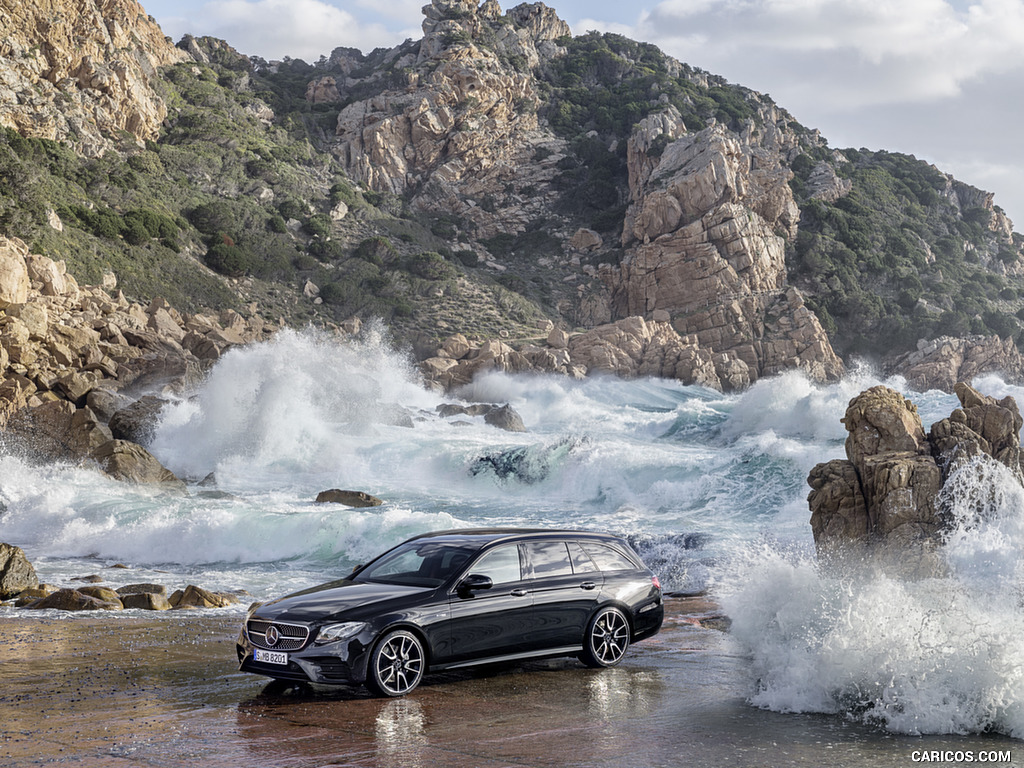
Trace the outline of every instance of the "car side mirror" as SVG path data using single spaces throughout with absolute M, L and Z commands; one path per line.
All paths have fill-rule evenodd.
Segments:
M 491 589 L 493 586 L 493 581 L 489 576 L 478 574 L 469 574 L 458 583 L 458 593 L 470 593 L 483 590 Z

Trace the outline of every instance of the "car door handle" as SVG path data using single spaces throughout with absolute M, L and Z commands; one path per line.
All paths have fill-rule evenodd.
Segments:
M 591 581 L 586 581 L 580 584 L 580 588 L 584 590 L 592 590 L 596 588 L 596 583 Z
M 510 590 L 510 595 L 518 597 L 526 596 L 528 593 L 527 589 L 518 588 Z

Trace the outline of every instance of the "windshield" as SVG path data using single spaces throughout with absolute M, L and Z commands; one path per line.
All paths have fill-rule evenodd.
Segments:
M 433 587 L 439 586 L 459 571 L 479 548 L 481 544 L 463 542 L 457 543 L 430 541 L 410 541 L 387 553 L 371 563 L 354 577 L 355 582 L 379 582 L 412 586 Z

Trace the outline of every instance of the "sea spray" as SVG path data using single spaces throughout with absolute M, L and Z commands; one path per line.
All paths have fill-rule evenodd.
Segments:
M 173 472 L 198 479 L 216 471 L 222 483 L 236 477 L 249 482 L 247 467 L 258 466 L 263 470 L 267 489 L 289 484 L 288 477 L 293 472 L 297 477 L 331 469 L 357 475 L 366 462 L 360 451 L 362 438 L 393 421 L 398 403 L 410 409 L 433 408 L 439 400 L 420 386 L 408 361 L 377 334 L 346 343 L 312 330 L 301 333 L 283 330 L 272 341 L 228 351 L 193 397 L 165 409 L 152 449 Z
M 1009 470 L 993 461 L 980 459 L 961 466 L 948 481 L 941 501 L 955 522 L 940 551 L 947 571 L 930 579 L 905 580 L 867 565 L 838 572 L 820 567 L 813 557 L 785 555 L 770 547 L 750 548 L 718 585 L 724 608 L 733 619 L 732 636 L 751 657 L 756 684 L 750 702 L 775 711 L 839 713 L 901 733 L 955 734 L 995 731 L 1020 738 L 1024 735 L 1024 611 L 1021 588 L 1024 535 L 1024 491 Z
M 0 536 L 30 544 L 37 557 L 93 559 L 222 574 L 224 581 L 250 581 L 272 588 L 271 577 L 302 586 L 333 577 L 404 537 L 434 529 L 486 525 L 518 525 L 608 530 L 635 536 L 642 553 L 658 563 L 667 589 L 689 591 L 705 588 L 728 563 L 736 547 L 767 538 L 807 549 L 811 545 L 805 504 L 807 471 L 821 456 L 841 453 L 841 436 L 831 412 L 862 382 L 816 386 L 799 374 L 763 381 L 737 396 L 659 379 L 624 380 L 599 376 L 577 381 L 567 377 L 486 373 L 458 393 L 445 395 L 425 390 L 410 359 L 373 328 L 354 341 L 312 331 L 282 331 L 271 341 L 229 350 L 195 391 L 164 408 L 151 449 L 164 464 L 193 483 L 187 496 L 169 496 L 112 481 L 93 471 L 63 466 L 34 467 L 23 463 L 0 478 L 0 498 L 9 508 L 0 518 Z M 510 434 L 485 424 L 481 417 L 439 417 L 438 404 L 458 400 L 513 404 L 529 431 Z M 334 486 L 367 491 L 386 500 L 383 507 L 368 512 L 314 504 L 317 492 Z M 526 457 L 526 475 L 488 469 L 487 457 Z M 216 485 L 198 486 L 212 471 Z

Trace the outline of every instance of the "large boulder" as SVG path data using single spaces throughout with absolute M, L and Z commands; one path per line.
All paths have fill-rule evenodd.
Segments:
M 12 304 L 22 304 L 27 301 L 30 286 L 30 282 L 26 260 L 28 249 L 21 240 L 0 236 L 0 309 Z
M 87 595 L 78 590 L 70 589 L 61 589 L 47 596 L 34 601 L 23 607 L 36 610 L 50 609 L 68 611 L 103 610 L 122 610 L 123 606 L 120 601 L 106 601 L 99 598 Z
M 359 491 L 336 489 L 331 489 L 319 492 L 316 498 L 316 503 L 334 503 L 357 508 L 365 508 L 379 506 L 383 504 L 382 500 L 370 494 Z
M 178 478 L 143 447 L 130 441 L 114 439 L 108 441 L 91 452 L 90 457 L 96 460 L 105 473 L 116 479 L 136 484 L 158 484 L 167 489 L 184 491 L 186 487 L 184 482 Z
M 161 594 L 151 592 L 128 593 L 121 597 L 121 601 L 125 609 L 157 610 L 156 611 L 170 610 L 172 607 L 167 597 Z
M 1022 477 L 1020 431 L 1024 423 L 1015 400 L 1009 396 L 999 400 L 983 395 L 965 383 L 961 382 L 955 385 L 955 390 L 962 407 L 954 410 L 949 417 L 933 424 L 930 434 L 932 450 L 942 466 L 944 479 L 965 461 L 982 454 L 987 455 L 1006 466 L 1018 477 Z
M 34 589 L 40 585 L 34 568 L 25 555 L 23 550 L 19 547 L 4 543 L 0 543 L 0 600 L 9 600 L 27 589 Z
M 161 412 L 167 401 L 155 395 L 146 395 L 127 406 L 116 411 L 110 419 L 109 426 L 114 438 L 122 440 L 129 440 L 145 447 L 152 441 Z
M 223 593 L 216 593 L 194 585 L 189 585 L 183 590 L 176 590 L 169 599 L 170 605 L 175 609 L 204 608 L 226 607 L 237 603 L 239 601 L 234 596 Z
M 1022 482 L 1019 434 L 1024 422 L 1012 397 L 997 401 L 962 383 L 954 385 L 961 404 L 948 418 L 936 422 L 926 436 L 915 405 L 898 393 L 884 386 L 873 387 L 852 399 L 842 421 L 849 433 L 846 442 L 847 459 L 831 461 L 815 466 L 808 477 L 812 532 L 819 555 L 831 559 L 847 554 L 859 560 L 870 554 L 871 560 L 909 575 L 928 576 L 942 569 L 934 553 L 950 520 L 940 500 L 946 479 L 965 462 L 983 456 L 1003 464 Z
M 815 466 L 808 477 L 808 483 L 813 488 L 807 499 L 812 513 L 810 521 L 815 542 L 819 544 L 819 553 L 838 546 L 863 545 L 869 531 L 867 507 L 856 469 L 849 460 L 833 460 Z
M 501 406 L 491 410 L 484 415 L 485 422 L 490 425 L 506 431 L 515 432 L 527 432 L 521 416 L 508 404 Z
M 853 463 L 861 466 L 865 457 L 894 452 L 929 453 L 925 432 L 915 405 L 898 393 L 888 387 L 877 386 L 869 389 L 850 401 L 847 411 L 842 421 L 848 432 L 846 443 L 846 453 Z
M 88 407 L 77 409 L 71 402 L 64 400 L 50 400 L 39 405 L 20 409 L 6 424 L 7 435 L 26 454 L 44 461 L 74 460 L 88 455 L 91 451 L 111 439 L 110 430 L 100 422 Z

